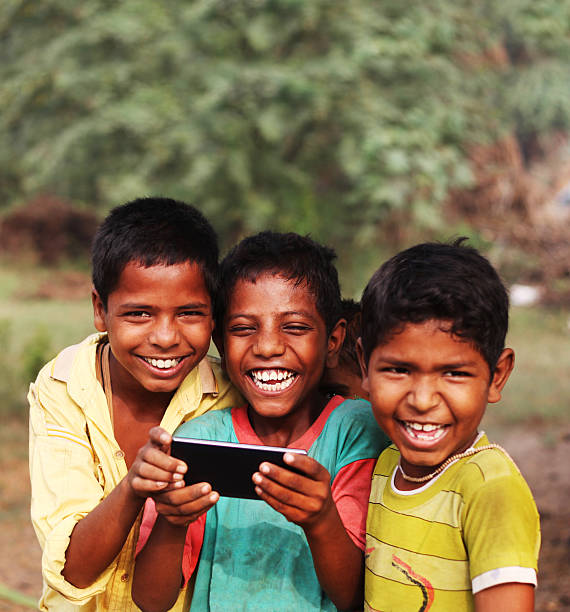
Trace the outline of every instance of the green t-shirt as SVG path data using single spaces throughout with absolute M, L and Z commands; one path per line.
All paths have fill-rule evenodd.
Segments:
M 365 590 L 365 610 L 375 610 L 405 612 L 466 611 L 474 609 L 473 593 L 501 583 L 516 582 L 536 584 L 537 561 L 540 542 L 539 516 L 529 488 L 514 463 L 499 449 L 488 449 L 454 462 L 438 476 L 414 491 L 400 491 L 395 488 L 393 478 L 400 456 L 396 446 L 391 446 L 381 454 L 374 471 L 367 523 Z M 475 448 L 489 443 L 484 434 L 476 441 Z

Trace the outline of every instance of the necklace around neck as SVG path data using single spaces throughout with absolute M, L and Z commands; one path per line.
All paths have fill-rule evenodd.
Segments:
M 434 471 L 422 477 L 416 477 L 410 476 L 404 472 L 401 463 L 401 458 L 398 463 L 398 467 L 404 480 L 415 483 L 420 483 L 427 482 L 442 472 L 452 463 L 458 460 L 478 453 L 485 450 L 495 448 L 503 452 L 510 460 L 514 462 L 506 450 L 498 444 L 493 443 L 477 447 L 472 447 L 460 453 L 455 454 L 451 456 Z

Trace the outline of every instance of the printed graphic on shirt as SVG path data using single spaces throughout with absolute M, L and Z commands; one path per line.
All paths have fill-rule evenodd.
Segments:
M 428 612 L 432 605 L 434 600 L 434 589 L 428 579 L 418 574 L 412 570 L 411 566 L 407 564 L 394 554 L 392 556 L 392 565 L 405 575 L 408 581 L 420 588 L 422 593 L 422 604 L 418 610 L 418 612 Z

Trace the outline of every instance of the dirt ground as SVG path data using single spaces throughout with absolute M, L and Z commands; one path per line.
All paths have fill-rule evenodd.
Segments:
M 494 440 L 502 444 L 514 458 L 530 485 L 535 497 L 541 515 L 542 543 L 539 570 L 539 587 L 536 594 L 536 612 L 570 612 L 570 424 L 553 431 L 537 425 L 498 431 L 493 435 Z M 27 466 L 24 448 L 12 458 L 2 457 L 0 473 L 0 583 L 10 588 L 37 599 L 41 591 L 41 553 L 27 515 L 29 500 L 29 488 Z M 0 599 L 0 612 L 25 612 L 28 608 Z

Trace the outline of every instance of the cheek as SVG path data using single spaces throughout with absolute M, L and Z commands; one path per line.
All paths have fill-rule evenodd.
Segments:
M 227 336 L 224 340 L 224 357 L 228 371 L 235 371 L 239 369 L 241 358 L 245 351 L 245 349 L 239 341 L 235 339 L 228 339 Z

